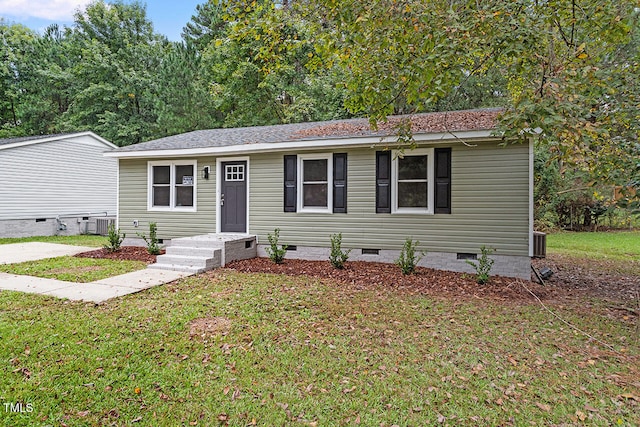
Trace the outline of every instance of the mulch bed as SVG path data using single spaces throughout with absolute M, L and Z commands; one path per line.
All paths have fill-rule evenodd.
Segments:
M 542 300 L 557 300 L 598 298 L 636 308 L 640 302 L 640 276 L 618 273 L 608 268 L 605 262 L 586 261 L 557 255 L 551 255 L 544 259 L 533 260 L 533 264 L 539 269 L 545 266 L 550 268 L 554 273 L 552 277 L 545 281 L 545 286 L 533 282 L 497 276 L 493 276 L 488 284 L 480 285 L 475 282 L 473 275 L 417 267 L 416 274 L 403 276 L 396 265 L 372 262 L 348 261 L 343 270 L 334 269 L 328 261 L 312 261 L 292 259 L 286 259 L 283 264 L 276 264 L 267 258 L 258 258 L 232 262 L 226 265 L 227 269 L 250 273 L 257 272 L 298 276 L 302 275 L 348 285 L 358 289 L 381 288 L 453 298 L 466 298 L 466 297 L 518 302 L 536 301 L 526 288 L 530 290 Z M 123 246 L 118 252 L 109 252 L 104 249 L 81 253 L 75 256 L 81 257 L 144 261 L 149 264 L 156 262 L 156 255 L 149 255 L 145 247 Z
M 122 246 L 117 252 L 110 252 L 105 249 L 101 249 L 80 253 L 74 256 L 79 257 L 99 259 L 127 260 L 140 261 L 146 262 L 148 264 L 152 264 L 156 262 L 156 255 L 149 254 L 146 247 L 130 246 Z M 165 250 L 161 250 L 161 254 L 164 254 Z
M 555 294 L 551 288 L 527 281 L 497 276 L 493 276 L 488 284 L 480 285 L 476 283 L 473 275 L 424 268 L 418 267 L 413 275 L 403 275 L 395 264 L 355 261 L 346 262 L 344 270 L 334 269 L 328 261 L 312 261 L 293 259 L 287 259 L 281 264 L 276 264 L 267 258 L 257 258 L 248 260 L 236 261 L 227 264 L 226 268 L 241 272 L 258 272 L 299 276 L 303 275 L 320 279 L 328 279 L 334 282 L 346 284 L 362 289 L 379 288 L 393 289 L 406 292 L 425 294 L 456 298 L 472 297 L 514 301 L 532 301 L 536 299 L 525 289 L 524 285 L 543 300 Z

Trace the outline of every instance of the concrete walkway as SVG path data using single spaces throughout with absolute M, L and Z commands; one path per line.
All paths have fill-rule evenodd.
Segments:
M 112 298 L 133 293 L 179 279 L 190 275 L 190 273 L 162 270 L 145 269 L 88 283 L 76 283 L 36 277 L 10 274 L 0 272 L 0 290 L 8 290 L 48 295 L 73 300 L 81 300 L 99 303 Z M 0 245 L 0 264 L 7 264 L 59 256 L 71 255 L 95 249 L 93 248 L 33 242 L 16 244 Z M 39 248 L 43 251 L 38 255 Z

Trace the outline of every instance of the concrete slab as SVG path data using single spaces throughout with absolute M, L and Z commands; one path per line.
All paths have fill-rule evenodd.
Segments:
M 92 283 L 102 285 L 128 288 L 136 290 L 141 290 L 167 283 L 191 275 L 190 273 L 164 270 L 151 269 L 147 268 L 147 269 L 136 271 L 113 277 L 100 280 Z
M 41 294 L 50 294 L 50 293 L 63 288 L 72 287 L 79 284 L 51 279 L 20 275 L 17 275 L 0 272 L 0 289 Z
M 77 246 L 40 242 L 29 242 L 25 243 L 19 243 L 0 245 L 0 264 L 9 264 L 35 260 L 76 254 L 97 249 L 98 248 L 92 247 Z
M 77 284 L 79 286 L 66 287 L 53 290 L 46 294 L 60 298 L 65 298 L 71 300 L 92 302 L 97 304 L 113 298 L 122 296 L 137 292 L 139 292 L 139 290 L 131 288 L 114 286 L 103 285 L 96 282 Z
M 0 290 L 7 290 L 48 295 L 71 300 L 99 303 L 117 297 L 138 292 L 156 286 L 171 282 L 180 278 L 191 275 L 191 273 L 148 269 L 141 270 L 89 283 L 76 283 L 44 278 L 4 273 L 0 272 Z

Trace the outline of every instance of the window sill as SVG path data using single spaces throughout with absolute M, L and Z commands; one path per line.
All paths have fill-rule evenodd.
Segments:
M 197 212 L 197 209 L 194 207 L 188 207 L 190 208 L 182 207 L 177 207 L 173 208 L 167 207 L 148 207 L 147 211 L 154 212 L 191 212 L 189 213 Z
M 330 209 L 326 208 L 306 208 L 304 209 L 300 209 L 295 213 L 306 213 L 319 214 L 317 213 L 324 214 L 331 214 L 332 212 Z
M 421 209 L 417 208 L 414 209 L 410 208 L 403 208 L 399 209 L 392 210 L 392 214 L 411 215 L 434 215 L 434 212 L 430 210 Z

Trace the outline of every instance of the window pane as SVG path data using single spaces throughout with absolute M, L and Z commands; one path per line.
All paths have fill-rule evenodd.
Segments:
M 166 186 L 153 186 L 153 201 L 152 206 L 169 206 L 170 187 Z
M 316 160 L 303 160 L 303 182 L 314 181 L 328 181 L 327 176 L 327 159 L 320 159 Z
M 176 207 L 184 206 L 188 206 L 193 207 L 193 186 L 180 186 L 176 188 Z
M 398 208 L 416 207 L 427 208 L 427 182 L 398 182 Z
M 153 166 L 153 184 L 170 184 L 170 166 Z
M 423 156 L 407 156 L 398 159 L 398 179 L 401 180 L 427 179 L 427 155 Z
M 305 207 L 320 207 L 327 208 L 327 184 L 304 184 L 304 198 L 303 202 Z
M 193 185 L 193 165 L 175 165 L 176 173 L 176 179 L 175 183 L 178 185 L 184 184 Z M 186 176 L 186 181 L 185 179 Z

